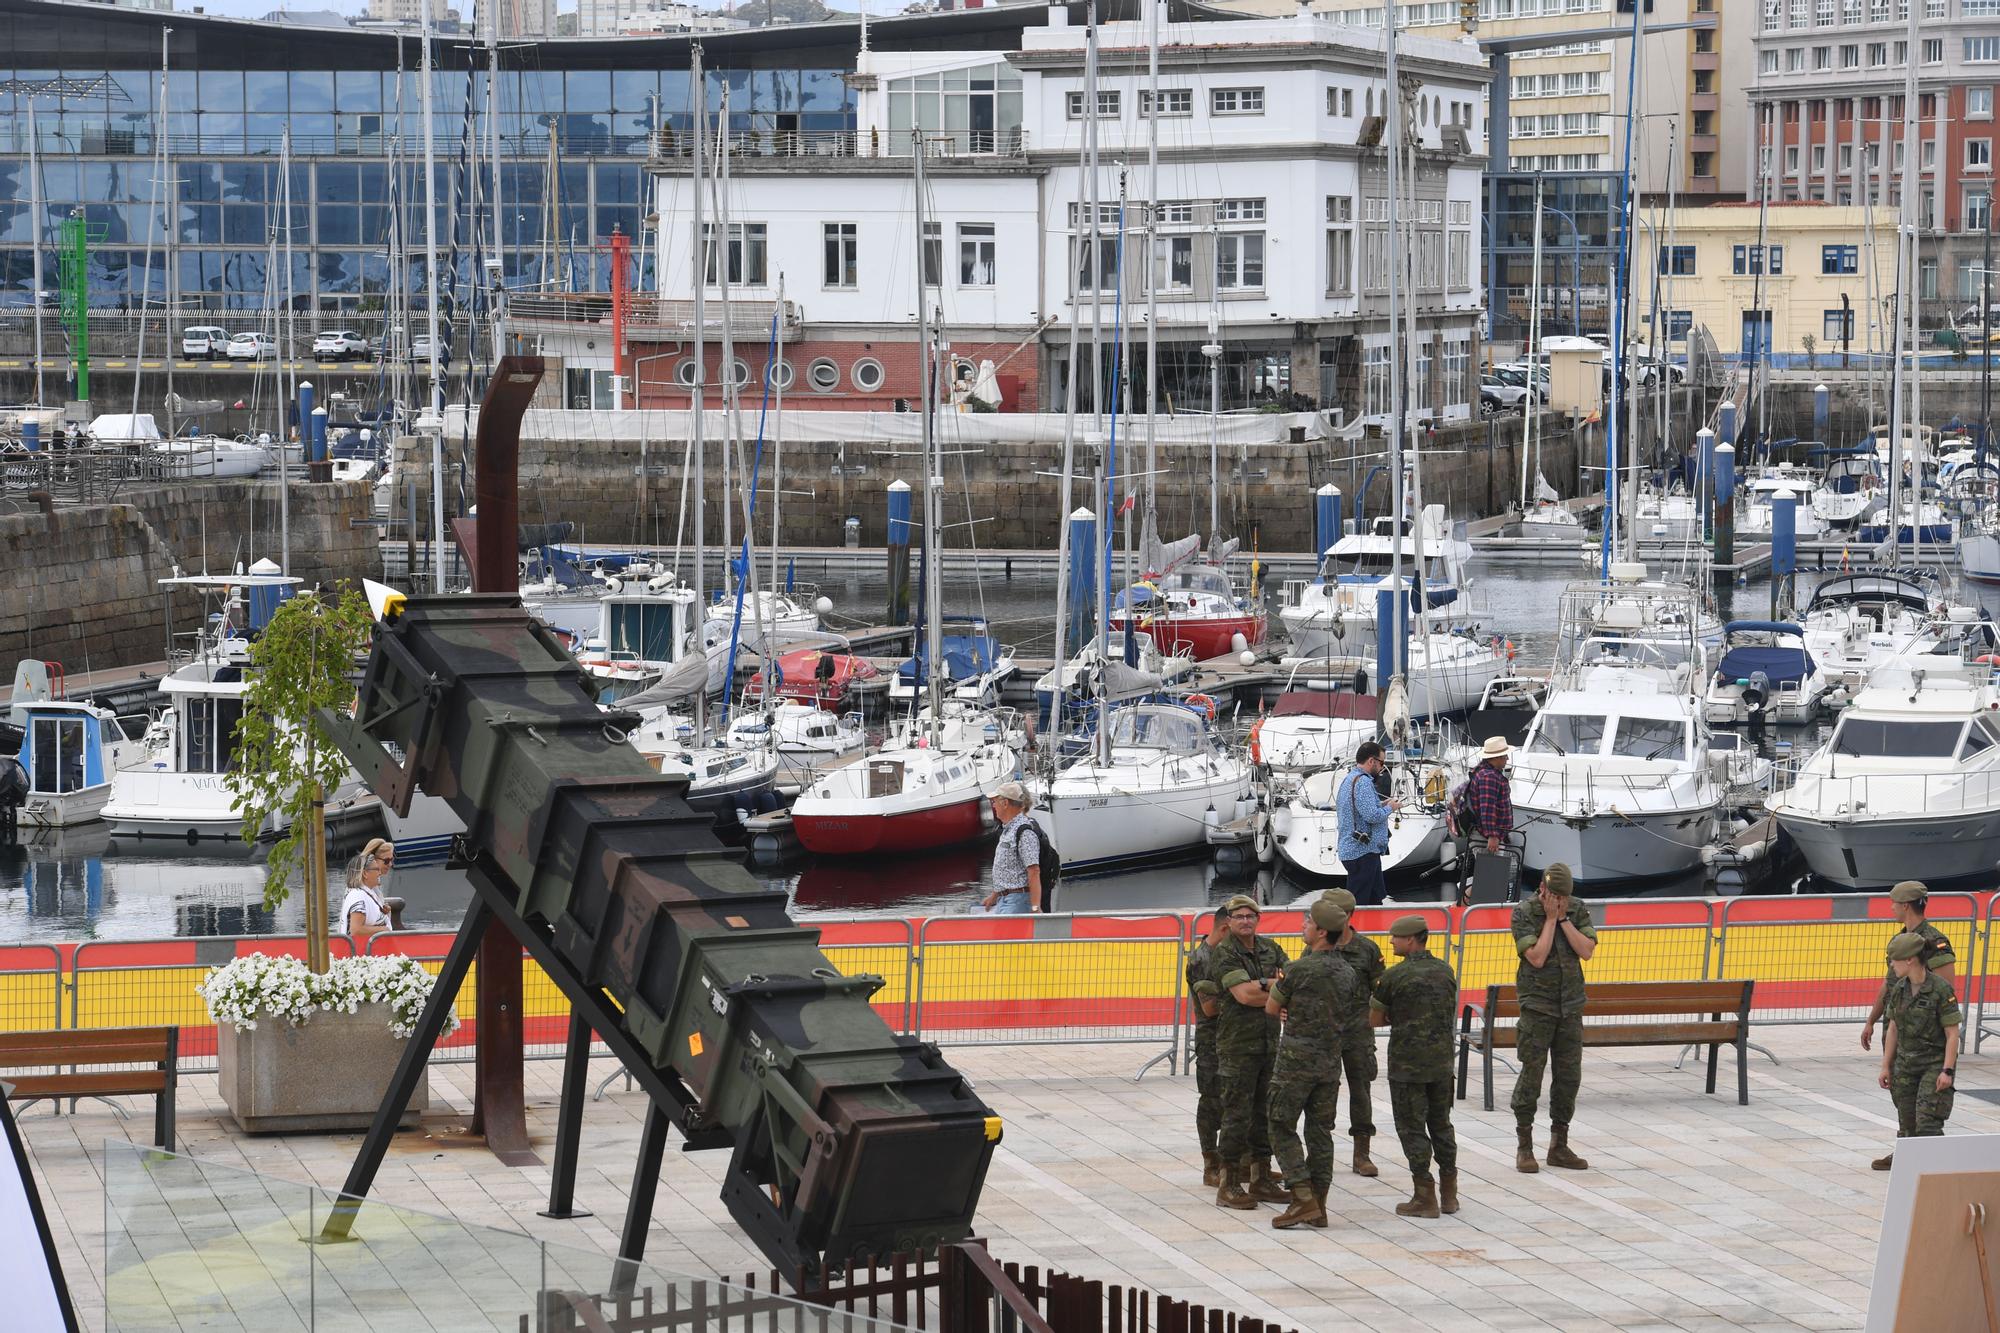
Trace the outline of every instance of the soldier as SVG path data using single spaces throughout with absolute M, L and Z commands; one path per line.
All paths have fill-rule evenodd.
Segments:
M 1291 964 L 1271 991 L 1265 1013 L 1285 1020 L 1270 1090 L 1269 1133 L 1293 1203 L 1271 1223 L 1275 1229 L 1288 1229 L 1302 1224 L 1326 1227 L 1325 1201 L 1330 1190 L 1333 1161 L 1332 1131 L 1338 1108 L 1342 1026 L 1356 993 L 1367 999 L 1358 978 L 1333 945 L 1336 934 L 1347 925 L 1348 912 L 1324 898 L 1311 905 L 1302 928 L 1305 953 Z M 1296 1126 L 1303 1111 L 1305 1128 L 1303 1146 Z
M 1926 920 L 1928 889 L 1922 882 L 1911 880 L 1895 884 L 1889 894 L 1893 913 L 1903 931 L 1917 934 L 1926 941 L 1921 959 L 1927 971 L 1952 985 L 1954 981 L 1955 953 L 1951 942 L 1941 931 Z M 1892 968 L 1885 976 L 1884 983 L 1865 1022 L 1861 1038 L 1862 1050 L 1870 1050 L 1874 1028 L 1883 1017 L 1897 975 Z
M 1885 952 L 1894 977 L 1887 1002 L 1888 1019 L 1878 1083 L 1890 1091 L 1897 1111 L 1899 1137 L 1940 1136 L 1953 1105 L 1961 1016 L 1951 984 L 1927 969 L 1922 959 L 1928 940 L 1917 932 L 1904 932 L 1892 938 Z M 1893 1163 L 1893 1151 L 1870 1164 L 1877 1170 L 1889 1170 Z
M 1451 1062 L 1453 1044 L 1452 1017 L 1458 997 L 1457 979 L 1448 965 L 1428 953 L 1428 927 L 1422 916 L 1409 914 L 1391 925 L 1392 947 L 1401 961 L 1376 982 L 1371 1007 L 1371 1024 L 1391 1027 L 1388 1051 L 1388 1080 L 1396 1128 L 1413 1176 L 1413 1198 L 1396 1206 L 1398 1215 L 1431 1218 L 1458 1211 L 1455 1133 L 1450 1119 L 1453 1097 Z M 1434 1156 L 1439 1174 L 1434 1183 L 1430 1170 Z
M 1560 861 L 1547 867 L 1535 898 L 1516 904 L 1510 926 L 1520 959 L 1516 980 L 1521 1012 L 1516 1035 L 1520 1069 L 1511 1102 L 1517 1125 L 1517 1170 L 1527 1174 L 1539 1171 L 1532 1136 L 1545 1068 L 1554 1056 L 1550 1087 L 1551 1137 L 1547 1161 L 1550 1166 L 1583 1171 L 1589 1163 L 1569 1150 L 1567 1136 L 1581 1078 L 1585 983 L 1582 964 L 1594 955 L 1596 935 L 1588 907 L 1573 897 L 1572 871 Z
M 1274 942 L 1255 933 L 1262 913 L 1254 898 L 1238 893 L 1220 909 L 1228 924 L 1228 936 L 1213 949 L 1209 970 L 1220 992 L 1216 1034 L 1221 1115 L 1218 1146 L 1223 1171 L 1215 1200 L 1220 1207 L 1252 1209 L 1258 1201 L 1285 1202 L 1290 1196 L 1271 1178 L 1268 1127 L 1268 1091 L 1277 1047 L 1278 1021 L 1264 1012 L 1273 980 L 1282 974 L 1285 956 Z
M 1362 983 L 1342 1031 L 1342 1063 L 1348 1089 L 1351 1134 L 1354 1144 L 1352 1172 L 1372 1179 L 1380 1174 L 1369 1153 L 1375 1130 L 1372 1119 L 1372 1085 L 1378 1074 L 1377 1040 L 1369 1020 L 1368 997 L 1386 969 L 1381 950 L 1373 940 L 1355 930 L 1351 922 L 1356 900 L 1345 888 L 1327 889 L 1321 900 L 1334 902 L 1350 914 L 1350 921 L 1340 932 L 1335 946 Z
M 1190 952 L 1185 973 L 1194 1013 L 1194 1050 L 1197 1096 L 1196 1128 L 1204 1164 L 1203 1185 L 1212 1188 L 1220 1185 L 1222 1161 L 1217 1151 L 1221 1113 L 1216 1035 L 1221 992 L 1210 971 L 1215 949 L 1229 934 L 1228 918 L 1220 911 L 1214 915 L 1210 933 Z

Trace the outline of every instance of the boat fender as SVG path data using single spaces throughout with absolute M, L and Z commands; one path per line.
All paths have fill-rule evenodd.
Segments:
M 1271 864 L 1275 858 L 1275 842 L 1269 813 L 1259 812 L 1253 824 L 1253 844 L 1256 857 L 1260 864 Z

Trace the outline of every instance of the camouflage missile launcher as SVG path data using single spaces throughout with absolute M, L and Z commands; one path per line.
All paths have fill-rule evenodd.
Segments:
M 444 799 L 467 825 L 462 850 L 473 877 L 504 892 L 523 927 L 553 947 L 558 984 L 611 996 L 644 1057 L 685 1084 L 687 1101 L 668 1110 L 684 1133 L 713 1141 L 720 1130 L 736 1147 L 724 1196 L 736 1218 L 781 1268 L 931 1247 L 967 1236 L 1000 1123 L 931 1045 L 894 1034 L 868 1004 L 881 978 L 841 975 L 818 948 L 818 933 L 790 922 L 785 894 L 763 889 L 683 799 L 684 783 L 655 773 L 622 737 L 638 719 L 598 709 L 581 668 L 512 595 L 412 597 L 383 613 L 353 717 L 322 716 L 343 749 L 389 806 L 406 812 L 414 788 Z

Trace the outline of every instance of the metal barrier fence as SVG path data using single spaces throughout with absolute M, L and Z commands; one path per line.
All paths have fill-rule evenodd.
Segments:
M 845 973 L 882 976 L 873 1007 L 894 1030 L 956 1045 L 1127 1043 L 1152 1046 L 1182 1069 L 1193 1022 L 1183 979 L 1187 955 L 1211 928 L 1212 912 L 1188 913 L 842 918 L 811 921 L 830 960 Z M 1886 896 L 1731 898 L 1592 902 L 1600 946 L 1585 972 L 1596 981 L 1756 980 L 1756 1024 L 1858 1022 L 1872 1005 L 1886 972 L 1881 948 L 1896 928 Z M 178 1024 L 183 1069 L 213 1069 L 216 1032 L 196 989 L 209 969 L 253 952 L 304 955 L 304 937 L 265 936 L 0 946 L 0 1031 Z M 1517 964 L 1509 904 L 1463 908 L 1431 905 L 1362 908 L 1354 922 L 1394 962 L 1387 929 L 1396 917 L 1416 911 L 1432 924 L 1431 952 L 1451 963 L 1468 998 L 1513 981 Z M 2000 964 L 1992 947 L 2000 894 L 1933 894 L 1929 919 L 1950 938 L 1958 956 L 1957 984 L 1977 1052 L 1987 1028 L 1987 996 L 2000 1003 Z M 548 1059 L 562 1054 L 568 1019 L 567 999 L 536 963 L 524 957 L 524 1031 L 529 1055 Z M 452 940 L 449 932 L 400 932 L 373 937 L 366 953 L 407 955 L 437 972 Z M 457 999 L 462 1025 L 438 1050 L 439 1061 L 469 1060 L 476 1037 L 476 964 Z M 1295 958 L 1301 949 L 1302 905 L 1265 910 L 1259 930 Z M 334 955 L 351 956 L 351 941 L 335 936 Z

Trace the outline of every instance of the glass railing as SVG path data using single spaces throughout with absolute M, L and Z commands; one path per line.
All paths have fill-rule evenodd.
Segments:
M 524 1233 L 372 1201 L 336 1208 L 340 1195 L 315 1187 L 117 1140 L 105 1142 L 105 1327 L 112 1333 L 203 1327 L 254 1329 L 262 1333 L 356 1329 L 501 1330 L 510 1333 L 592 1328 L 807 1329 L 832 1333 L 897 1333 L 904 1327 L 750 1288 L 621 1261 L 596 1250 L 547 1243 Z M 674 1323 L 656 1321 L 674 1310 Z

